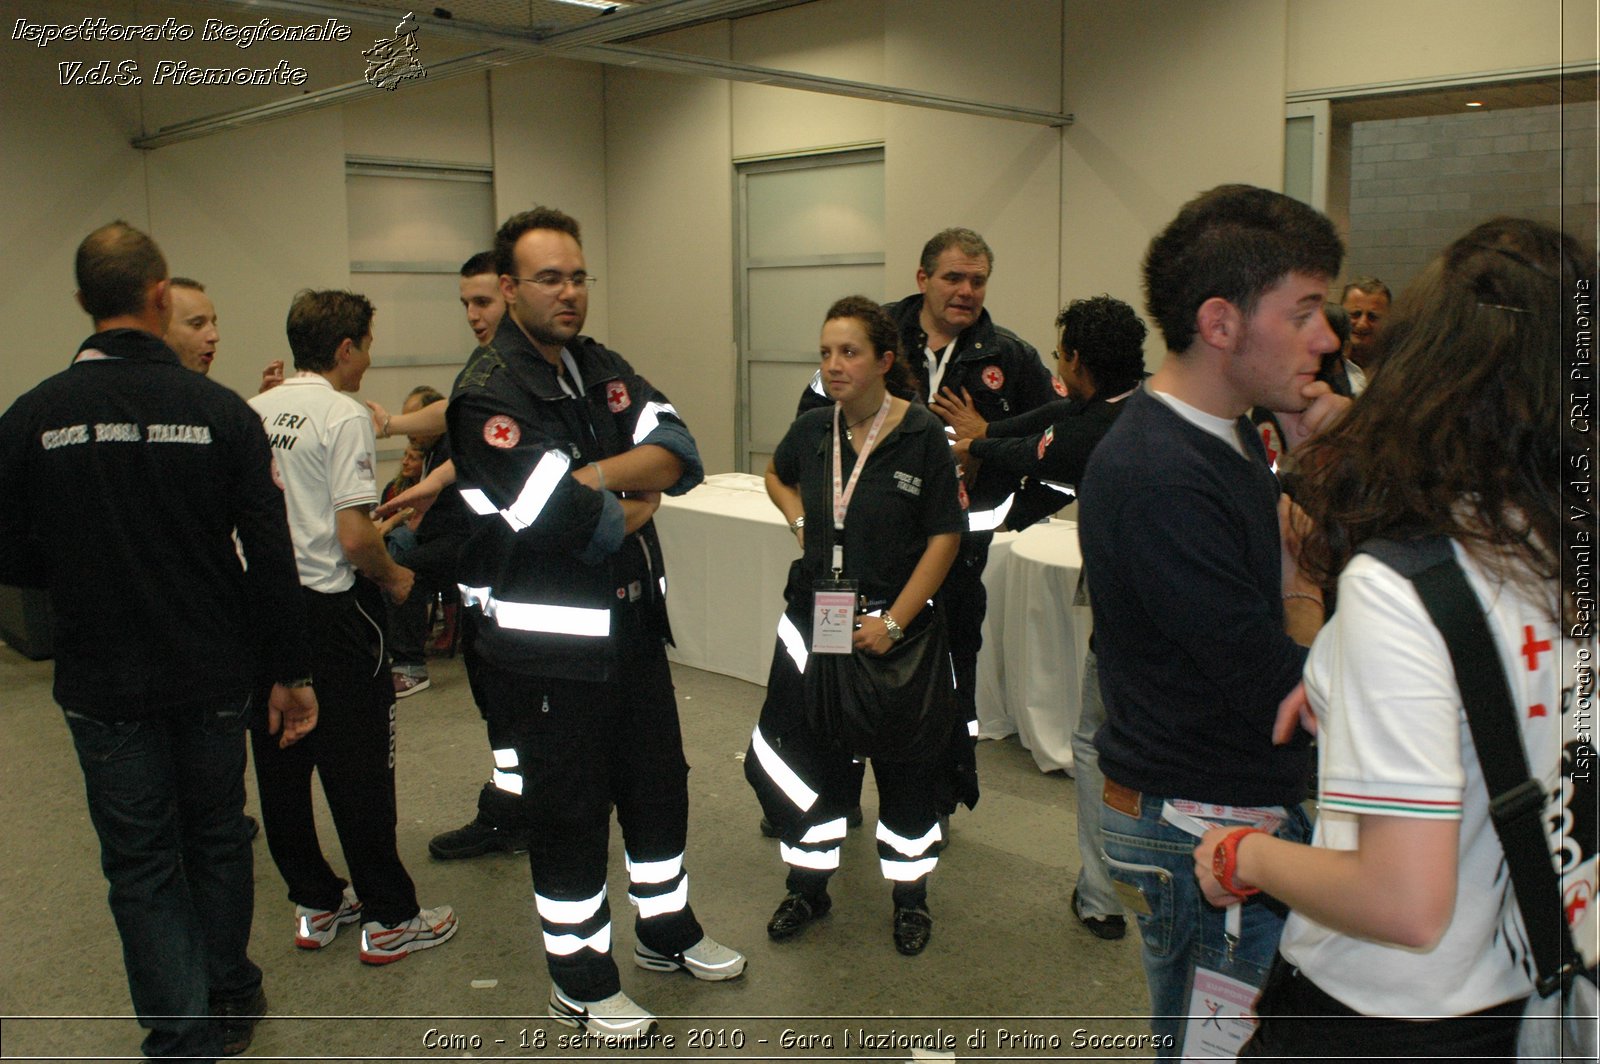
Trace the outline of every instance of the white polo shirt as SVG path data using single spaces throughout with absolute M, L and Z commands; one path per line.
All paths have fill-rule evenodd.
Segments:
M 335 513 L 339 510 L 359 506 L 370 508 L 379 501 L 375 472 L 375 439 L 368 410 L 351 395 L 339 392 L 321 375 L 304 373 L 247 400 L 260 415 L 274 454 L 275 472 L 282 481 L 301 585 L 316 591 L 333 594 L 351 588 L 356 576 L 338 541 Z

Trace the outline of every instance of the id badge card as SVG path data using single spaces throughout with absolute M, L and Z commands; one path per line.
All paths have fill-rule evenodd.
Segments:
M 848 654 L 853 651 L 853 634 L 855 623 L 858 586 L 855 580 L 821 580 L 814 585 L 811 652 L 815 653 Z

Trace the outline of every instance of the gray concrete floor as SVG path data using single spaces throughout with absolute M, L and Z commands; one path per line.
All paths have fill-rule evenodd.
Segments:
M 875 805 L 870 772 L 864 800 L 869 826 L 851 833 L 833 887 L 834 913 L 790 942 L 771 943 L 763 927 L 784 891 L 776 844 L 758 834 L 759 809 L 742 775 L 741 758 L 764 691 L 737 679 L 674 667 L 691 776 L 689 859 L 692 904 L 709 934 L 749 955 L 749 971 L 737 982 L 713 984 L 635 969 L 619 836 L 614 833 L 611 890 L 623 989 L 662 1018 L 660 1042 L 626 1052 L 559 1043 L 571 1031 L 544 1016 L 548 988 L 525 856 L 502 855 L 441 864 L 426 855 L 430 836 L 470 820 L 488 759 L 486 739 L 459 660 L 435 660 L 432 689 L 399 703 L 399 841 L 424 905 L 452 904 L 462 926 L 453 942 L 380 969 L 359 964 L 353 932 L 315 954 L 294 948 L 292 907 L 262 839 L 256 845 L 256 913 L 251 954 L 264 970 L 272 1010 L 245 1059 L 788 1059 L 923 1058 L 927 1048 L 963 1059 L 1124 1059 L 1139 1052 L 1105 1046 L 1102 1038 L 1148 1031 L 1136 931 L 1117 943 L 1101 941 L 1076 924 L 1067 905 L 1078 864 L 1071 780 L 1041 773 L 1013 740 L 979 744 L 983 798 L 975 812 L 960 810 L 930 891 L 935 936 L 923 956 L 901 957 L 891 942 L 889 888 L 879 875 L 870 824 Z M 0 645 L 0 721 L 5 729 L 0 813 L 0 889 L 7 917 L 0 925 L 0 1060 L 136 1059 L 142 1034 L 134 1018 L 71 739 L 50 696 L 51 669 Z M 336 868 L 344 867 L 324 809 L 324 845 Z

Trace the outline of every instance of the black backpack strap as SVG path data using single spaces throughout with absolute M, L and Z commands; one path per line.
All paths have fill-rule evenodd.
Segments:
M 1503 849 L 1537 970 L 1539 994 L 1549 996 L 1582 966 L 1562 915 L 1561 895 L 1541 821 L 1545 797 L 1542 785 L 1530 777 L 1519 725 L 1519 717 L 1482 608 L 1455 558 L 1448 537 L 1433 536 L 1409 540 L 1374 539 L 1364 542 L 1360 548 L 1410 580 L 1447 646 L 1490 799 L 1490 815 Z

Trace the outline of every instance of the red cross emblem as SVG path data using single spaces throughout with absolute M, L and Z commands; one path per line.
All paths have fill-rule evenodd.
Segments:
M 631 401 L 626 385 L 620 381 L 612 381 L 607 386 L 607 401 L 608 409 L 613 413 L 619 413 L 628 408 Z
M 1043 460 L 1045 453 L 1047 449 L 1053 441 L 1053 426 L 1046 430 L 1040 439 L 1037 449 L 1037 460 Z
M 1005 378 L 1002 370 L 997 366 L 991 365 L 983 370 L 981 377 L 984 384 L 992 390 L 998 390 L 1003 386 Z
M 969 509 L 969 499 L 964 481 L 958 480 L 958 497 L 960 506 L 963 511 Z
M 1537 661 L 1539 653 L 1551 651 L 1551 643 L 1547 640 L 1535 640 L 1533 626 L 1525 626 L 1525 642 L 1520 652 L 1528 659 L 1528 670 L 1533 671 L 1537 669 Z
M 1529 707 L 1529 719 L 1540 717 L 1544 717 L 1548 715 L 1548 711 L 1543 703 L 1535 703 Z
M 1587 883 L 1580 881 L 1567 889 L 1564 899 L 1564 909 L 1569 927 L 1576 926 L 1587 909 L 1591 900 Z
M 483 432 L 485 441 L 491 446 L 502 449 L 514 448 L 520 440 L 520 428 L 513 419 L 504 415 L 495 415 L 486 421 Z

